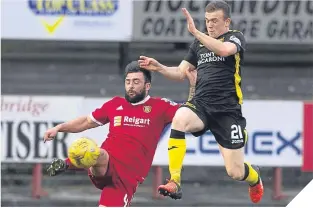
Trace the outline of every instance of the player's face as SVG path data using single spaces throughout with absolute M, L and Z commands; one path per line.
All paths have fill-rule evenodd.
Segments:
M 150 84 L 145 82 L 144 74 L 141 72 L 135 72 L 133 73 L 128 73 L 128 74 L 125 79 L 125 98 L 128 102 L 132 103 L 136 103 L 142 101 L 147 95 L 151 85 Z
M 211 13 L 206 12 L 205 15 L 206 26 L 208 33 L 210 37 L 217 38 L 221 35 L 227 32 L 229 28 L 230 22 L 231 21 L 230 18 L 224 18 L 224 12 L 221 10 L 216 10 L 218 11 L 210 12 Z

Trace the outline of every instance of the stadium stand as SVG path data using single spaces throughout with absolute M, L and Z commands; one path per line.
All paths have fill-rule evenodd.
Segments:
M 51 42 L 29 41 L 3 41 L 2 54 L 2 92 L 13 94 L 44 94 L 59 95 L 63 94 L 72 95 L 105 96 L 111 96 L 117 94 L 123 94 L 123 90 L 119 87 L 123 80 L 121 73 L 123 71 L 120 54 L 120 44 L 116 43 L 82 42 Z M 266 45 L 248 45 L 247 50 L 251 53 L 247 53 L 245 66 L 242 72 L 243 80 L 242 87 L 246 99 L 254 99 L 258 98 L 267 99 L 310 99 L 313 95 L 313 56 L 313 46 L 282 45 L 281 47 Z M 188 44 L 177 50 L 175 44 L 130 43 L 124 62 L 128 60 L 135 60 L 142 54 L 155 57 L 164 64 L 173 65 L 178 64 L 186 52 Z M 184 99 L 187 95 L 187 83 L 174 84 L 158 75 L 154 75 L 155 84 L 152 94 L 159 96 L 164 96 L 179 100 Z M 171 85 L 170 91 L 167 86 Z

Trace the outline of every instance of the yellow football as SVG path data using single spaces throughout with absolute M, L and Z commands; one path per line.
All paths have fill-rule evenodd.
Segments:
M 91 139 L 82 137 L 76 140 L 72 143 L 68 149 L 68 157 L 73 165 L 78 168 L 89 168 L 92 166 L 96 165 L 98 157 L 99 157 L 100 153 L 100 149 L 97 144 L 96 142 Z

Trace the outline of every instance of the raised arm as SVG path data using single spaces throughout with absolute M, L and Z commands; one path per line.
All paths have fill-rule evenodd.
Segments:
M 88 129 L 94 128 L 99 126 L 99 124 L 98 124 L 91 119 L 90 116 L 82 116 L 70 121 L 60 124 L 57 126 L 56 126 L 59 130 L 59 132 L 77 133 L 84 131 Z
M 188 68 L 186 71 L 186 75 L 188 79 L 190 84 L 189 89 L 188 101 L 192 100 L 193 96 L 194 98 L 195 93 L 195 89 L 197 77 L 197 70 L 192 69 Z
M 185 80 L 186 76 L 186 71 L 190 69 L 190 68 L 195 69 L 195 67 L 188 62 L 184 60 L 180 63 L 180 65 L 176 67 L 169 67 L 162 65 L 163 66 L 159 72 L 164 76 L 169 79 L 178 81 L 182 81 Z
M 53 140 L 56 136 L 58 132 L 77 133 L 84 131 L 88 129 L 94 128 L 99 126 L 99 124 L 98 124 L 92 120 L 90 116 L 82 116 L 77 118 L 58 125 L 54 127 L 47 130 L 44 135 L 44 141 L 48 141 Z
M 187 24 L 189 32 L 197 39 L 207 48 L 212 51 L 217 55 L 225 57 L 233 55 L 239 51 L 243 48 L 244 48 L 242 41 L 245 42 L 244 40 L 240 40 L 240 39 L 244 39 L 242 34 L 237 34 L 241 37 L 232 36 L 231 35 L 230 40 L 225 40 L 225 42 L 222 42 L 216 39 L 211 37 L 200 31 L 195 27 L 194 21 L 189 12 L 184 8 L 182 10 L 187 20 Z
M 138 60 L 139 66 L 144 69 L 152 71 L 156 71 L 160 73 L 166 77 L 166 78 L 177 81 L 183 81 L 186 77 L 186 70 L 189 68 L 195 69 L 195 67 L 191 64 L 188 62 L 184 60 L 181 62 L 179 66 L 173 67 L 169 67 L 164 65 L 160 63 L 156 60 L 152 58 L 144 56 L 140 56 L 140 60 Z
M 54 127 L 47 130 L 44 135 L 44 141 L 48 141 L 53 140 L 56 136 L 58 132 L 77 133 L 93 128 L 103 125 L 109 122 L 108 112 L 110 111 L 111 107 L 116 99 L 117 98 L 114 98 L 109 101 L 105 103 L 99 108 L 95 109 L 89 116 L 82 116 L 77 118 L 58 125 Z

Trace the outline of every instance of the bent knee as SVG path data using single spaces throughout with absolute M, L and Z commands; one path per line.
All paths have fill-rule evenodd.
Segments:
M 108 169 L 109 159 L 109 155 L 107 151 L 103 149 L 101 149 L 100 152 L 100 156 L 98 157 L 96 165 L 95 165 L 91 167 L 90 166 L 90 170 L 93 176 L 104 176 L 106 173 Z
M 104 149 L 100 148 L 100 155 L 97 160 L 97 165 L 103 165 L 108 164 L 109 160 L 109 156 L 108 152 Z
M 232 179 L 237 180 L 242 180 L 244 178 L 245 172 L 244 168 L 243 168 L 240 166 L 234 166 L 236 167 L 226 168 L 227 173 Z
M 204 128 L 204 124 L 200 118 L 191 110 L 188 108 L 183 107 L 178 109 L 173 119 L 172 124 L 172 129 L 173 127 L 176 131 L 177 130 L 185 132 L 193 132 L 200 131 Z

